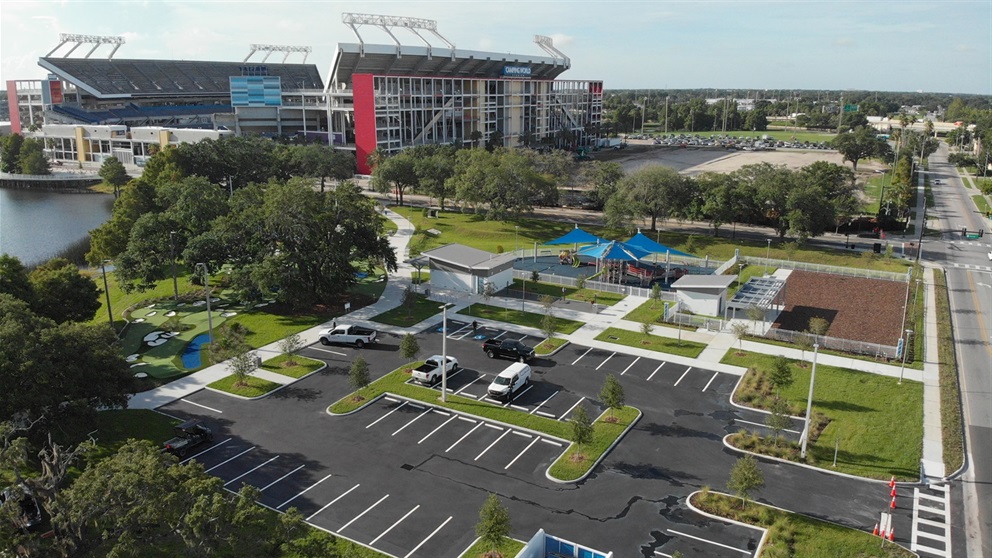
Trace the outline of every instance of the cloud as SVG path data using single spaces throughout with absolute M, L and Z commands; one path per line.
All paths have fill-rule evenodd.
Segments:
M 973 48 L 969 45 L 963 44 L 957 44 L 954 48 L 956 52 L 964 53 L 968 53 L 973 52 Z
M 833 40 L 834 46 L 843 47 L 852 47 L 857 45 L 856 41 L 849 37 L 839 37 Z

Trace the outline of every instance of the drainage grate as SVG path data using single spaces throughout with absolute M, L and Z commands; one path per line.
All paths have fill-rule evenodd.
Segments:
M 614 340 L 619 340 L 619 337 L 610 335 L 612 336 L 608 336 L 609 339 Z

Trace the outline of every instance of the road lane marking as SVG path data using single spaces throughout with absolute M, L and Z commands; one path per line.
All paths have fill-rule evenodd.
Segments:
M 332 505 L 351 492 L 356 489 L 361 485 L 357 484 L 333 500 L 305 519 L 308 521 Z
M 485 423 L 480 422 L 460 438 L 454 443 L 445 450 L 445 453 L 449 452 L 462 441 Z
M 255 449 L 257 447 L 252 445 L 252 447 L 224 461 L 210 468 L 205 471 L 207 473 L 245 454 Z
M 188 461 L 205 454 L 215 449 L 232 440 L 234 438 L 228 438 L 203 451 L 192 456 L 188 457 L 180 462 L 180 464 L 185 463 Z
M 364 511 L 355 517 L 350 521 L 340 528 L 338 531 L 342 531 L 343 530 L 362 517 L 377 506 L 383 501 L 389 497 L 389 494 L 388 493 L 372 505 Z
M 288 477 L 294 473 L 305 467 L 305 465 L 301 465 L 295 469 L 284 475 L 278 479 L 270 483 L 264 487 L 259 490 L 262 492 L 281 481 Z
M 437 427 L 418 441 L 419 445 L 446 425 L 454 420 L 459 417 L 453 416 Z
M 478 455 L 476 457 L 473 461 L 477 461 L 494 446 L 507 435 L 512 431 L 508 429 Z
M 640 360 L 641 356 L 638 356 L 624 371 L 620 373 L 621 377 L 623 375 Z
M 192 405 L 193 405 L 212 411 L 221 414 L 223 413 L 223 411 L 194 402 L 184 398 L 179 400 Z
M 226 482 L 225 482 L 223 486 L 226 486 L 238 480 L 273 461 L 279 457 L 278 454 L 270 459 L 261 464 L 238 476 Z
M 373 426 L 390 415 L 398 410 L 408 403 L 404 400 L 400 405 L 396 407 L 381 417 L 365 427 L 367 429 Z
M 610 356 L 607 357 L 604 361 L 600 363 L 601 364 L 594 369 L 598 370 L 604 365 L 614 356 L 615 356 L 616 352 L 612 352 Z
M 585 400 L 585 397 L 581 397 L 576 403 L 558 418 L 559 421 L 561 421 L 578 406 L 581 402 Z
M 692 367 L 691 366 L 686 369 L 686 370 L 673 386 L 677 386 L 687 374 L 691 371 Z
M 465 389 L 473 384 L 480 379 L 486 375 L 480 375 L 473 380 L 467 384 L 463 386 L 456 391 L 455 390 L 454 394 L 458 394 L 460 393 Z M 474 397 L 476 396 L 471 396 Z
M 556 395 L 560 391 L 555 391 L 554 393 L 535 407 L 531 412 L 530 410 L 530 414 L 534 414 L 536 412 Z
M 570 365 L 574 365 L 593 349 L 591 346 L 588 350 L 581 355 L 574 361 Z
M 449 522 L 454 516 L 449 516 L 446 520 L 439 525 L 435 530 L 422 541 L 412 550 L 408 554 L 403 557 L 405 558 L 409 558 L 426 543 Z
M 702 390 L 704 392 L 717 377 L 719 374 L 719 372 L 716 372 L 707 383 Z
M 418 509 L 421 506 L 418 504 L 412 509 L 383 532 L 369 543 L 369 546 L 372 546 L 379 540 Z
M 737 551 L 750 556 L 751 552 L 748 550 L 744 550 L 734 547 L 713 541 L 690 535 L 677 531 L 671 529 L 667 529 L 668 532 L 681 536 L 710 544 L 721 547 L 727 549 Z
M 648 377 L 646 381 L 650 381 L 653 377 L 666 363 L 664 360 Z
M 502 405 L 505 407 L 510 406 L 511 403 L 533 388 L 533 385 L 528 385 L 525 389 L 516 395 L 509 399 L 506 404 Z
M 294 500 L 298 497 L 320 484 L 333 475 L 329 474 L 309 487 L 305 489 L 276 507 L 277 510 L 282 507 Z
M 428 409 L 418 415 L 394 432 L 391 436 L 394 436 L 403 430 L 411 424 L 415 422 L 421 418 L 431 413 L 431 409 Z
M 528 450 L 535 444 L 536 444 L 539 439 L 540 438 L 536 438 L 528 445 L 509 463 L 503 469 L 506 470 L 511 466 Z
M 317 347 L 309 347 L 309 349 L 332 354 L 340 356 L 349 356 L 345 353 L 339 352 L 321 348 Z

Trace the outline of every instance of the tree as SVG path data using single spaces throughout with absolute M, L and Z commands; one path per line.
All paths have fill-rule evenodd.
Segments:
M 782 431 L 792 425 L 791 418 L 788 414 L 789 412 L 788 404 L 781 398 L 775 398 L 770 409 L 771 413 L 765 417 L 765 425 L 772 431 L 775 439 L 775 445 L 777 446 L 780 440 Z
M 363 357 L 358 356 L 353 362 L 350 368 L 349 375 L 349 384 L 357 391 L 363 390 L 371 383 L 371 379 L 368 364 Z
M 649 338 L 654 328 L 653 323 L 646 321 L 641 324 L 640 330 L 645 339 Z
M 652 302 L 651 308 L 656 308 L 657 304 L 661 299 L 662 291 L 661 285 L 659 283 L 655 283 L 651 285 L 650 298 Z
M 415 336 L 408 332 L 401 340 L 400 351 L 402 357 L 407 360 L 414 360 L 421 350 L 418 342 Z
M 235 387 L 248 385 L 247 380 L 248 376 L 254 372 L 258 367 L 258 358 L 253 351 L 245 351 L 237 354 L 230 359 L 228 363 L 228 369 L 235 378 Z
M 801 359 L 805 361 L 805 352 L 812 350 L 814 343 L 813 338 L 808 331 L 804 331 L 795 338 L 795 343 L 801 351 Z M 800 366 L 805 368 L 805 363 L 801 361 Z
M 786 388 L 791 385 L 794 381 L 792 370 L 788 359 L 781 355 L 774 358 L 771 369 L 769 371 L 769 378 L 780 394 L 781 388 Z
M 6 293 L 19 300 L 29 303 L 33 303 L 34 299 L 34 291 L 27 270 L 18 257 L 5 254 L 0 254 L 0 293 Z
M 572 440 L 578 447 L 588 443 L 592 440 L 593 430 L 593 425 L 589 416 L 584 407 L 580 405 L 576 408 L 570 421 L 572 426 Z
M 606 203 L 605 214 L 607 224 L 618 228 L 629 229 L 634 220 L 640 218 L 651 218 L 651 230 L 656 230 L 658 220 L 671 217 L 682 218 L 686 216 L 686 209 L 695 196 L 694 182 L 678 173 L 674 168 L 658 165 L 648 165 L 629 175 L 620 182 L 618 190 Z
M 615 420 L 613 412 L 617 410 L 622 410 L 625 404 L 625 396 L 623 387 L 617 378 L 614 374 L 608 374 L 604 380 L 604 384 L 599 395 L 601 400 L 610 410 L 610 419 Z
M 746 505 L 752 492 L 761 488 L 764 484 L 764 477 L 753 456 L 749 455 L 745 455 L 737 460 L 731 470 L 727 486 L 735 495 L 741 498 L 742 502 L 742 510 Z
M 20 170 L 20 156 L 21 150 L 24 140 L 23 136 L 17 133 L 4 136 L 0 136 L 0 172 L 11 173 L 18 173 Z
M 739 345 L 739 354 L 743 354 L 742 341 L 747 335 L 749 330 L 748 325 L 744 322 L 734 321 L 731 326 L 731 331 L 734 336 L 738 341 Z
M 808 326 L 810 332 L 816 336 L 825 336 L 831 324 L 826 319 L 816 316 L 811 318 L 810 318 Z
M 499 550 L 510 532 L 511 524 L 509 513 L 500 500 L 494 493 L 490 493 L 480 510 L 479 522 L 476 526 L 476 533 L 483 543 L 489 550 L 488 556 L 495 558 L 503 558 Z
M 554 338 L 558 328 L 558 323 L 557 319 L 553 314 L 549 312 L 542 317 L 541 326 L 541 330 L 549 340 Z
M 123 164 L 115 156 L 111 156 L 102 163 L 98 174 L 105 182 L 113 187 L 115 199 L 119 198 L 120 192 L 120 188 L 127 183 L 130 179 Z
M 37 138 L 29 138 L 25 139 L 21 147 L 19 164 L 21 173 L 33 175 L 44 175 L 51 174 L 49 161 L 44 154 L 44 140 Z
M 280 341 L 279 346 L 281 351 L 288 356 L 287 365 L 294 366 L 296 363 L 294 359 L 303 347 L 303 341 L 301 337 L 298 333 L 294 333 Z
M 762 307 L 753 304 L 748 306 L 745 312 L 748 318 L 752 320 L 752 326 L 759 320 L 764 321 L 765 313 L 765 309 Z
M 861 159 L 873 157 L 881 157 L 885 155 L 887 143 L 877 137 L 874 129 L 870 127 L 860 126 L 852 131 L 838 135 L 832 142 L 833 147 L 843 156 L 843 160 L 852 162 L 853 170 L 857 170 L 858 163 Z
M 68 321 L 83 322 L 91 320 L 100 308 L 100 292 L 94 280 L 81 274 L 78 267 L 63 258 L 54 258 L 32 270 L 29 276 L 34 292 L 34 300 L 32 307 L 37 314 L 51 319 L 58 323 L 63 323 Z

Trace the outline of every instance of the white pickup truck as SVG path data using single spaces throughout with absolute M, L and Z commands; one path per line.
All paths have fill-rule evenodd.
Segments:
M 434 355 L 426 360 L 424 364 L 413 370 L 411 375 L 414 380 L 422 384 L 430 386 L 435 384 L 441 380 L 442 370 L 440 365 L 443 359 L 441 355 Z M 446 361 L 445 372 L 448 374 L 459 369 L 458 359 L 448 356 Z
M 377 342 L 377 331 L 352 325 L 337 325 L 336 327 L 319 331 L 319 340 L 322 345 L 341 344 L 353 345 L 358 348 Z

